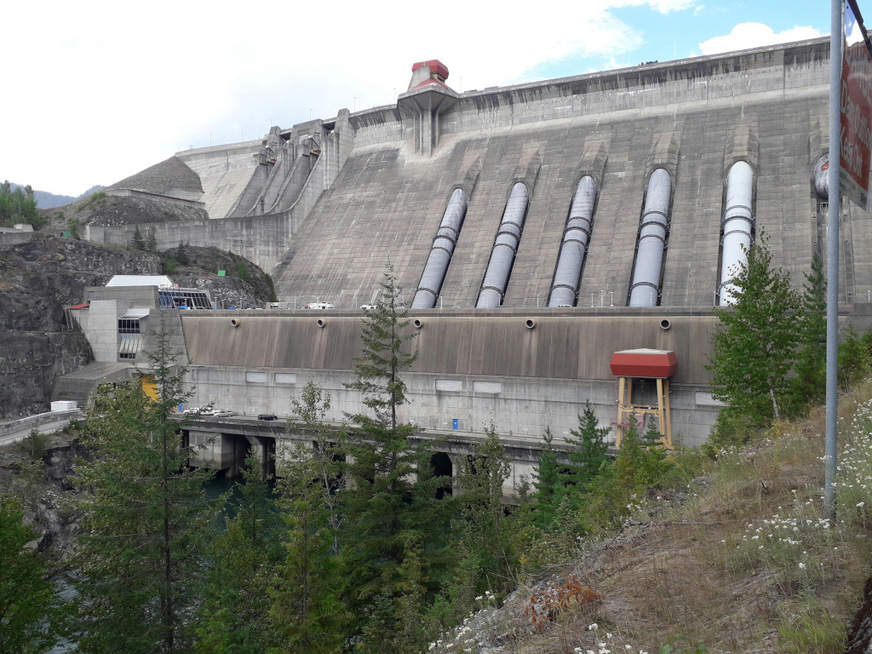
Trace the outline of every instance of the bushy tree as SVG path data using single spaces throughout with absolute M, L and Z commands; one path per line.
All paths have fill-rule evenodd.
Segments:
M 713 395 L 729 404 L 721 413 L 716 438 L 722 441 L 732 438 L 730 426 L 737 418 L 751 426 L 764 426 L 780 418 L 783 411 L 789 406 L 791 386 L 789 374 L 793 364 L 796 342 L 798 300 L 787 275 L 781 268 L 774 268 L 766 237 L 761 233 L 756 245 L 746 252 L 747 260 L 739 265 L 739 269 L 734 279 L 734 305 L 717 309 L 720 323 L 712 338 L 712 351 L 707 368 L 712 372 Z
M 203 486 L 211 471 L 194 471 L 187 466 L 188 452 L 182 443 L 179 424 L 170 417 L 175 407 L 188 396 L 182 390 L 182 368 L 178 366 L 162 319 L 160 331 L 155 334 L 156 348 L 148 355 L 158 391 L 158 400 L 150 400 L 137 382 L 102 386 L 97 393 L 81 438 L 94 457 L 77 463 L 74 482 L 80 491 L 73 505 L 82 517 L 75 567 L 75 584 L 79 594 L 76 638 L 82 652 L 189 652 L 194 638 L 192 614 L 200 599 L 208 535 L 214 531 L 215 515 L 205 498 Z
M 190 262 L 186 247 L 184 243 L 180 241 L 175 253 L 175 259 L 182 265 L 186 265 Z
M 844 329 L 838 349 L 838 383 L 841 388 L 847 389 L 861 381 L 872 372 L 872 345 L 870 341 L 871 331 L 862 336 L 857 333 L 853 325 L 849 324 Z
M 10 227 L 19 223 L 31 224 L 36 230 L 47 222 L 39 213 L 33 190 L 30 186 L 18 187 L 13 190 L 10 182 L 6 181 L 0 185 L 0 226 Z
M 235 275 L 240 279 L 246 282 L 251 282 L 251 274 L 249 269 L 247 265 L 243 262 L 239 262 L 236 267 Z
M 629 423 L 623 434 L 620 451 L 614 463 L 615 479 L 622 503 L 630 502 L 634 497 L 643 490 L 649 480 L 645 477 L 645 453 L 638 430 L 635 414 L 630 414 Z

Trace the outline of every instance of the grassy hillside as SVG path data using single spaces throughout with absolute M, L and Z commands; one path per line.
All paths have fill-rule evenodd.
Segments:
M 518 579 L 522 586 L 499 608 L 490 594 L 479 599 L 483 609 L 431 649 L 440 652 L 586 653 L 753 652 L 844 652 L 855 614 L 860 608 L 872 550 L 872 459 L 872 382 L 840 399 L 838 514 L 833 522 L 823 516 L 824 415 L 822 409 L 800 423 L 779 423 L 751 446 L 720 452 L 686 488 L 660 489 L 633 503 L 630 515 L 618 532 L 578 543 L 576 557 L 552 567 L 539 579 Z M 687 451 L 677 456 L 698 459 L 701 454 Z

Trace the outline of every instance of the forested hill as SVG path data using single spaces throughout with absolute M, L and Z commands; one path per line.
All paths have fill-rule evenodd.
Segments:
M 38 209 L 48 209 L 63 206 L 101 190 L 104 186 L 96 185 L 90 188 L 80 195 L 75 197 L 71 196 L 55 194 L 49 192 L 38 190 L 33 191 L 34 200 L 36 200 Z M 26 188 L 25 186 L 15 183 L 11 183 L 12 190 L 19 188 Z

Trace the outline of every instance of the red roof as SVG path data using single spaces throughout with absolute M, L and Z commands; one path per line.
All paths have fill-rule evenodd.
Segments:
M 413 72 L 425 65 L 428 67 L 431 75 L 437 75 L 441 80 L 445 80 L 450 75 L 447 67 L 439 61 L 434 59 L 435 60 L 430 60 L 413 64 L 412 69 Z
M 678 363 L 674 351 L 647 349 L 636 349 L 616 352 L 612 356 L 610 364 L 611 370 L 615 376 L 624 377 L 651 378 L 668 378 L 675 374 Z
M 73 310 L 89 308 L 90 304 L 88 303 L 84 303 L 82 304 L 74 305 L 69 307 L 69 309 Z

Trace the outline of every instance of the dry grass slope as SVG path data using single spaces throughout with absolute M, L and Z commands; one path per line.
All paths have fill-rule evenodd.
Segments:
M 840 399 L 838 515 L 832 523 L 822 516 L 824 421 L 822 409 L 800 423 L 779 423 L 751 447 L 723 452 L 685 493 L 654 493 L 636 507 L 620 533 L 598 543 L 582 543 L 578 558 L 553 571 L 547 580 L 511 595 L 501 610 L 491 609 L 469 620 L 463 635 L 449 634 L 431 651 L 510 652 L 517 654 L 575 654 L 700 652 L 771 653 L 844 652 L 851 623 L 860 605 L 872 550 L 872 399 L 871 383 Z M 531 627 L 529 598 L 541 597 L 547 583 L 559 589 L 563 578 L 585 588 L 583 601 L 563 603 Z

